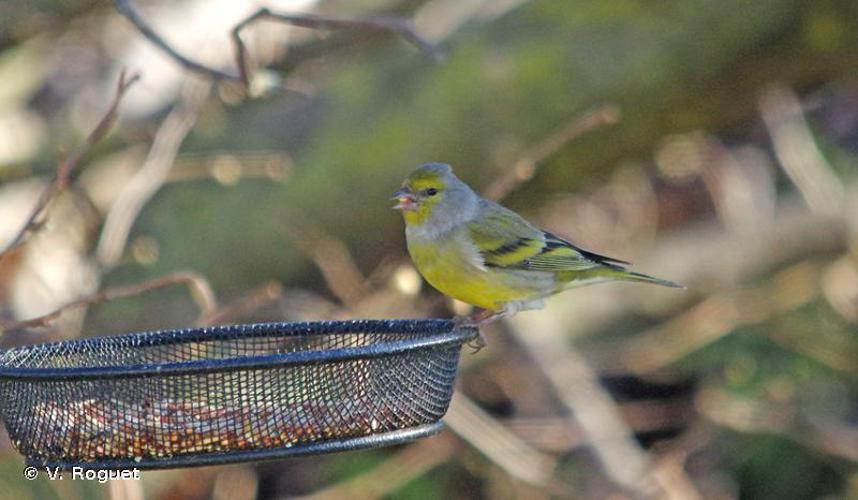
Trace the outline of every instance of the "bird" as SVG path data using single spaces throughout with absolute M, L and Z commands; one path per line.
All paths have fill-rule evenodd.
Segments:
M 550 232 L 538 228 L 513 211 L 481 197 L 455 175 L 449 165 L 442 163 L 425 163 L 407 177 L 391 199 L 398 201 L 392 208 L 401 212 L 404 218 L 407 249 L 417 270 L 426 281 L 443 294 L 480 308 L 473 315 L 455 318 L 457 326 L 479 327 L 523 311 L 543 308 L 548 297 L 568 289 L 596 283 L 615 281 L 641 282 L 675 288 L 685 288 L 677 283 L 628 270 L 630 263 L 586 250 Z M 486 344 L 481 332 L 476 342 L 477 350 Z

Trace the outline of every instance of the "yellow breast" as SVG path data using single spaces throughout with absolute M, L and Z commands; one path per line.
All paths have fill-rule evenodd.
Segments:
M 443 241 L 419 242 L 408 240 L 408 249 L 414 263 L 421 275 L 434 287 L 446 295 L 476 306 L 491 310 L 501 309 L 506 302 L 532 299 L 543 295 L 545 283 L 527 282 L 508 271 L 482 267 L 475 260 L 475 250 L 466 243 L 451 237 Z

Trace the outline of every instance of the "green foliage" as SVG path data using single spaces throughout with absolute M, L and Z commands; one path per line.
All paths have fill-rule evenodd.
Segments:
M 739 481 L 742 498 L 766 500 L 780 500 L 816 498 L 832 495 L 842 490 L 844 478 L 833 464 L 820 460 L 822 457 L 783 437 L 753 434 L 748 436 L 734 436 L 727 445 L 733 451 L 731 455 L 734 471 Z

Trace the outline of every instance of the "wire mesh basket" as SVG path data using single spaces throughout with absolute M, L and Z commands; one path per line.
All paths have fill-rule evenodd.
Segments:
M 438 431 L 451 398 L 461 345 L 478 334 L 474 328 L 457 328 L 448 320 L 362 320 L 300 323 L 273 323 L 152 332 L 75 340 L 15 348 L 0 352 L 0 413 L 15 447 L 25 456 L 29 465 L 66 468 L 76 467 L 106 469 L 180 467 L 277 458 L 400 443 Z

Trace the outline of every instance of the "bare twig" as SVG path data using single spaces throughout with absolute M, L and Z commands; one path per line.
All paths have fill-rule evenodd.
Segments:
M 305 500 L 322 500 L 346 498 L 380 498 L 388 496 L 415 478 L 419 477 L 440 464 L 452 458 L 459 447 L 455 439 L 448 435 L 442 434 L 437 436 L 417 442 L 405 448 L 369 471 L 354 478 L 339 483 L 301 498 Z
M 140 481 L 109 481 L 107 485 L 107 498 L 110 500 L 144 500 L 145 498 L 142 485 Z
M 98 262 L 107 268 L 116 264 L 123 252 L 133 224 L 143 207 L 160 188 L 165 181 L 181 144 L 194 125 L 200 108 L 207 98 L 211 87 L 211 83 L 192 79 L 188 80 L 182 99 L 170 113 L 158 129 L 146 160 L 134 177 L 125 185 L 107 214 L 96 251 Z
M 800 444 L 858 463 L 858 429 L 830 415 L 811 410 L 804 411 L 793 405 L 773 402 L 768 400 L 734 396 L 728 391 L 712 387 L 699 392 L 696 405 L 702 416 L 723 427 L 746 433 L 756 433 L 777 434 Z
M 579 447 L 588 445 L 587 437 L 579 424 L 566 418 L 557 416 L 544 418 L 522 417 L 505 420 L 504 424 L 512 431 L 523 438 L 527 443 L 544 452 L 557 454 L 566 453 Z M 676 428 L 688 423 L 693 417 L 693 407 L 684 397 L 665 400 L 651 400 L 622 403 L 618 405 L 622 417 L 632 431 L 640 433 Z
M 530 0 L 430 0 L 421 2 L 414 15 L 414 24 L 424 37 L 434 43 L 438 43 L 449 37 L 466 24 L 477 23 L 481 24 L 491 22 Z
M 228 80 L 239 81 L 238 75 L 224 72 L 210 67 L 195 61 L 183 55 L 174 49 L 157 34 L 154 30 L 134 9 L 128 0 L 116 0 L 115 4 L 118 11 L 130 21 L 143 36 L 182 66 L 189 70 L 209 77 L 215 80 Z
M 794 309 L 819 297 L 821 293 L 819 284 L 820 266 L 813 263 L 803 262 L 779 273 L 767 284 L 756 289 L 743 290 L 713 295 L 686 311 L 624 343 L 622 348 L 604 354 L 604 361 L 614 363 L 613 367 L 606 365 L 608 369 L 621 369 L 640 374 L 645 374 L 664 367 L 686 355 L 705 346 L 730 333 L 740 326 L 760 323 L 769 319 L 773 316 Z M 848 356 L 820 356 L 817 352 L 816 358 L 835 369 L 854 371 L 854 364 L 850 362 Z M 785 341 L 778 333 L 771 333 L 774 340 Z
M 853 323 L 858 323 L 858 264 L 853 257 L 847 255 L 836 260 L 827 268 L 822 277 L 822 287 L 824 295 L 829 305 L 846 320 Z
M 540 164 L 568 143 L 585 133 L 605 125 L 616 123 L 619 119 L 619 109 L 615 106 L 607 105 L 578 117 L 566 124 L 563 128 L 537 144 L 528 151 L 518 160 L 502 175 L 486 187 L 483 193 L 484 197 L 494 200 L 499 200 L 504 198 L 520 184 L 532 178 Z
M 816 448 L 833 455 L 842 457 L 852 461 L 858 463 L 858 427 L 837 419 L 827 414 L 816 414 L 812 413 L 805 416 L 808 437 L 804 440 Z
M 243 465 L 237 465 L 221 468 L 215 475 L 212 482 L 211 500 L 252 500 L 257 498 L 259 483 L 259 478 L 255 469 L 251 465 L 245 464 Z M 184 488 L 183 491 L 188 492 Z
M 767 90 L 760 98 L 759 105 L 762 117 L 771 136 L 776 155 L 787 174 L 801 193 L 805 201 L 811 210 L 832 214 L 841 208 L 844 197 L 844 187 L 819 149 L 804 117 L 801 102 L 790 88 L 778 86 Z
M 679 499 L 699 498 L 690 480 L 683 474 L 679 476 L 680 484 L 673 473 L 669 479 L 660 474 L 647 453 L 635 441 L 631 431 L 620 416 L 619 409 L 608 393 L 601 387 L 595 374 L 585 359 L 574 349 L 566 343 L 563 328 L 549 315 L 521 315 L 510 320 L 511 329 L 518 340 L 542 370 L 561 403 L 565 406 L 577 422 L 608 477 L 628 492 L 639 497 L 650 498 L 654 497 Z
M 325 17 L 316 15 L 299 15 L 273 12 L 266 8 L 261 8 L 234 27 L 232 37 L 235 49 L 236 64 L 239 72 L 239 79 L 247 89 L 250 85 L 246 58 L 248 53 L 241 37 L 241 30 L 261 19 L 267 19 L 312 29 L 363 29 L 377 31 L 389 31 L 397 34 L 437 61 L 440 57 L 440 51 L 433 45 L 418 35 L 408 23 L 400 19 L 386 19 L 382 18 L 366 19 L 349 19 Z
M 270 282 L 240 297 L 236 300 L 206 314 L 201 316 L 197 323 L 200 326 L 206 326 L 218 324 L 223 324 L 233 319 L 257 310 L 271 303 L 283 298 L 284 294 L 283 286 L 276 282 Z
M 118 11 L 132 23 L 142 35 L 171 58 L 187 69 L 216 81 L 224 80 L 241 82 L 247 88 L 249 84 L 246 47 L 241 37 L 241 30 L 261 19 L 267 19 L 312 29 L 361 29 L 377 31 L 386 31 L 396 33 L 428 55 L 437 60 L 440 56 L 440 51 L 436 47 L 417 34 L 406 21 L 398 19 L 348 19 L 327 17 L 315 15 L 290 14 L 273 12 L 267 8 L 261 8 L 237 24 L 232 31 L 232 38 L 237 66 L 237 73 L 226 72 L 200 63 L 180 53 L 164 40 L 134 9 L 129 0 L 116 0 L 115 3 Z
M 180 182 L 212 178 L 221 184 L 228 185 L 237 183 L 240 179 L 249 178 L 260 178 L 278 182 L 283 181 L 291 174 L 293 166 L 291 156 L 287 153 L 280 151 L 252 151 L 248 152 L 216 152 L 205 154 L 182 154 L 177 157 L 168 175 L 167 182 Z
M 216 308 L 216 300 L 215 295 L 208 281 L 200 274 L 190 271 L 183 271 L 135 284 L 105 289 L 67 304 L 48 314 L 35 318 L 23 321 L 7 323 L 0 323 L 0 332 L 4 333 L 9 331 L 46 326 L 53 320 L 60 316 L 64 311 L 137 295 L 157 289 L 178 284 L 183 284 L 187 286 L 203 317 L 211 313 Z
M 743 234 L 725 232 L 722 225 L 716 221 L 706 221 L 682 231 L 663 237 L 647 252 L 635 261 L 640 269 L 659 269 L 659 273 L 679 282 L 689 284 L 698 292 L 731 288 L 791 263 L 800 261 L 810 255 L 820 255 L 844 251 L 848 225 L 858 223 L 858 210 L 843 211 L 836 217 L 810 212 L 798 196 L 793 194 L 782 197 L 773 221 L 770 225 L 758 228 L 752 239 Z M 564 326 L 567 338 L 581 338 L 593 335 L 606 328 L 618 318 L 645 308 L 650 311 L 663 311 L 681 307 L 694 297 L 686 293 L 669 293 L 646 287 L 605 286 L 591 288 L 585 293 L 566 293 L 558 295 L 551 300 L 545 313 Z M 847 190 L 849 202 L 858 207 L 858 185 L 850 184 Z M 617 367 L 616 359 L 607 359 L 608 365 Z
M 492 462 L 497 465 L 511 476 L 536 486 L 545 487 L 550 485 L 555 464 L 554 458 L 535 449 L 509 430 L 505 426 L 482 410 L 468 397 L 457 391 L 453 395 L 451 406 L 444 420 L 450 429 L 482 453 Z
M 294 244 L 300 248 L 306 255 L 312 259 L 321 272 L 325 281 L 332 293 L 349 308 L 355 306 L 366 294 L 366 280 L 358 268 L 345 244 L 320 228 L 305 222 L 288 221 L 283 226 L 292 237 Z
M 700 168 L 703 181 L 712 200 L 717 216 L 728 230 L 750 233 L 754 232 L 762 225 L 771 224 L 776 210 L 776 191 L 774 185 L 774 179 L 767 156 L 750 147 L 736 148 L 727 147 L 717 138 L 701 132 L 695 132 L 683 135 L 678 147 L 691 149 L 702 159 Z
M 109 130 L 115 121 L 118 111 L 119 104 L 130 86 L 140 79 L 140 75 L 135 73 L 130 76 L 123 70 L 120 75 L 114 96 L 106 112 L 86 138 L 74 151 L 58 164 L 55 175 L 52 181 L 42 194 L 28 219 L 12 241 L 0 254 L 0 260 L 11 250 L 23 243 L 43 222 L 43 218 L 51 202 L 67 187 L 71 174 L 91 147 L 101 140 Z

